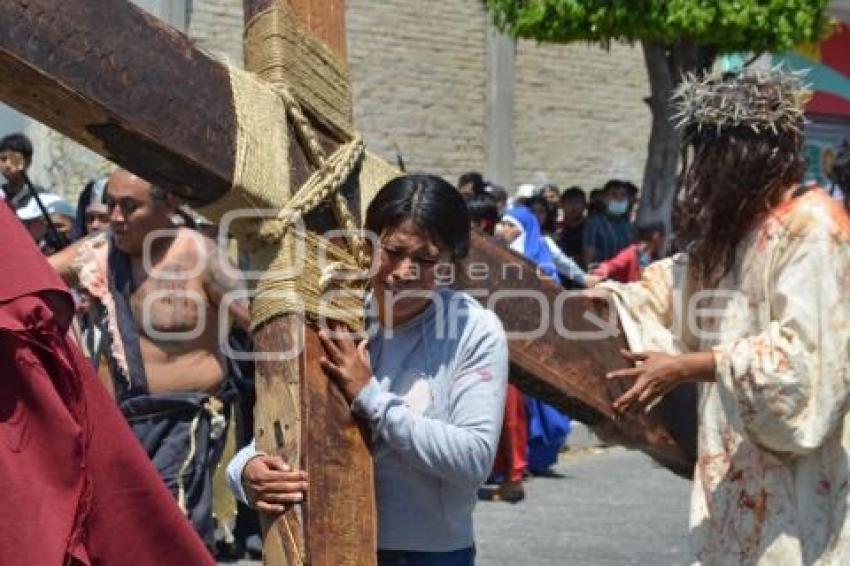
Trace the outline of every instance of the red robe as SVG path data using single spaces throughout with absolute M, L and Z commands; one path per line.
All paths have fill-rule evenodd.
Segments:
M 0 563 L 54 566 L 67 563 L 69 555 L 84 564 L 183 565 L 215 564 L 212 558 L 176 504 L 111 399 L 67 332 L 74 312 L 73 301 L 67 289 L 6 205 L 0 205 L 0 275 L 0 437 Z

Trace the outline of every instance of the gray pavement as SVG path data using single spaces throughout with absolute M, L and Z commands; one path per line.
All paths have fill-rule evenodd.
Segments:
M 515 505 L 498 502 L 480 502 L 475 511 L 478 566 L 553 565 L 584 565 L 603 566 L 640 565 L 659 566 L 688 564 L 687 525 L 690 483 L 659 467 L 641 453 L 620 448 L 586 450 L 563 454 L 555 469 L 563 477 L 549 478 L 533 478 L 525 483 L 526 499 Z
M 683 565 L 688 563 L 687 523 L 690 483 L 659 467 L 641 453 L 615 447 L 603 449 L 588 448 L 565 453 L 555 468 L 561 477 L 531 479 L 525 483 L 526 500 L 516 505 L 499 502 L 479 502 L 475 512 L 476 536 L 478 548 L 477 566 L 573 565 L 606 566 L 640 565 L 653 566 Z M 240 561 L 240 565 L 256 565 L 260 562 Z

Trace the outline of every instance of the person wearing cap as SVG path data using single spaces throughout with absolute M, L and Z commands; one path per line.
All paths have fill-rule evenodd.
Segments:
M 5 136 L 0 141 L 0 172 L 6 180 L 2 187 L 3 197 L 13 210 L 17 210 L 27 205 L 31 199 L 31 192 L 26 186 L 26 172 L 32 163 L 33 147 L 29 139 L 24 134 L 16 133 Z M 45 189 L 37 185 L 32 185 L 37 193 L 46 193 Z
M 58 233 L 51 233 L 47 219 L 35 199 L 30 199 L 26 205 L 18 209 L 16 214 L 44 254 L 49 255 L 65 247 L 71 240 L 75 211 L 73 206 L 58 195 L 51 193 L 46 193 L 39 196 L 46 212 Z

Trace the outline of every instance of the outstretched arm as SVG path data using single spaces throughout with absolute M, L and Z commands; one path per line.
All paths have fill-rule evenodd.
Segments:
M 544 238 L 551 255 L 556 268 L 560 273 L 581 287 L 588 287 L 587 275 L 575 261 L 564 253 L 549 236 Z
M 71 287 L 77 286 L 78 282 L 77 272 L 74 268 L 74 262 L 81 242 L 77 242 L 46 258 L 50 264 L 64 281 Z

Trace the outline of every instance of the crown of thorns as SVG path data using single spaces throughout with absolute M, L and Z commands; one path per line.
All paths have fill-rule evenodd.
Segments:
M 675 112 L 672 118 L 677 128 L 700 131 L 711 128 L 719 135 L 725 130 L 750 129 L 757 135 L 799 134 L 803 116 L 803 107 L 810 94 L 804 83 L 805 72 L 792 72 L 777 67 L 769 70 L 747 71 L 739 74 L 721 73 L 710 74 L 700 78 L 692 74 L 686 77 L 673 94 L 672 101 Z

